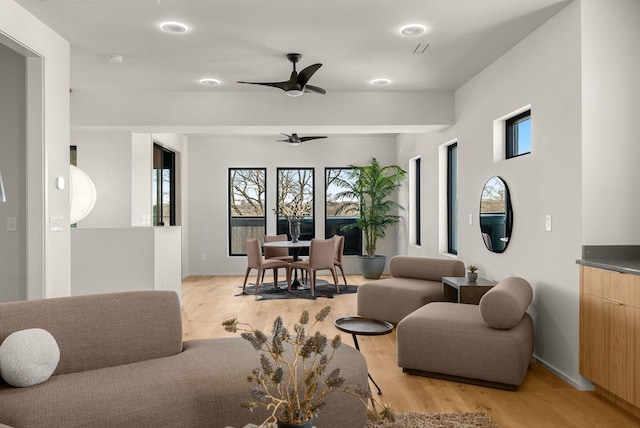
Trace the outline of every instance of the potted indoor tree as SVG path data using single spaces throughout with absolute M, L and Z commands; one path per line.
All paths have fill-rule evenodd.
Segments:
M 359 257 L 359 267 L 364 278 L 371 279 L 378 279 L 383 272 L 386 262 L 386 256 L 376 254 L 377 243 L 379 238 L 384 238 L 388 227 L 399 222 L 402 217 L 394 213 L 398 210 L 404 208 L 393 199 L 394 193 L 406 178 L 407 173 L 399 166 L 395 165 L 381 166 L 376 158 L 372 158 L 369 164 L 364 166 L 351 166 L 349 180 L 339 180 L 339 184 L 344 190 L 336 195 L 337 200 L 346 200 L 357 201 L 358 218 L 355 223 L 343 226 L 343 230 L 357 228 L 362 231 L 364 238 L 364 255 Z M 347 204 L 343 204 L 338 210 L 339 214 L 355 208 Z

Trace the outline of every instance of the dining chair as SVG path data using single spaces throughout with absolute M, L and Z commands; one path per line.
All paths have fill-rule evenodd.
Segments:
M 248 264 L 243 285 L 243 295 L 251 268 L 252 269 L 256 269 L 257 273 L 255 287 L 255 293 L 258 294 L 258 288 L 262 281 L 264 270 L 273 269 L 274 283 L 277 287 L 278 279 L 278 269 L 282 268 L 287 270 L 287 277 L 289 264 L 287 261 L 276 259 L 263 259 L 259 241 L 254 238 L 246 238 L 246 249 Z
M 288 265 L 287 274 L 287 278 L 289 291 L 291 291 L 291 271 L 294 269 L 299 269 L 307 271 L 307 275 L 310 281 L 311 287 L 311 295 L 315 297 L 315 288 L 318 270 L 329 270 L 332 274 L 336 288 L 336 292 L 339 293 L 339 289 L 337 277 L 334 264 L 335 244 L 335 239 L 330 239 L 322 240 L 316 239 L 312 239 L 310 243 L 309 256 L 307 260 L 299 260 Z
M 264 256 L 265 260 L 274 259 L 283 260 L 289 263 L 294 261 L 294 257 L 289 254 L 289 249 L 284 247 L 270 247 L 264 246 Z M 270 242 L 287 241 L 288 239 L 287 234 L 281 234 L 277 235 L 264 235 L 264 243 Z M 262 282 L 264 282 L 264 278 L 265 270 L 262 273 Z
M 345 237 L 341 235 L 334 235 L 333 239 L 335 240 L 334 257 L 334 267 L 339 268 L 343 278 L 346 288 L 348 288 L 347 282 L 342 263 L 342 259 L 344 251 Z

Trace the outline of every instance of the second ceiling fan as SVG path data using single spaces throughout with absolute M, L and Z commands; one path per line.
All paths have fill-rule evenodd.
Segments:
M 305 68 L 299 73 L 296 71 L 296 63 L 301 59 L 302 55 L 298 53 L 290 53 L 285 56 L 293 65 L 293 70 L 291 73 L 289 80 L 280 82 L 255 82 L 237 81 L 240 83 L 267 86 L 278 88 L 283 90 L 287 95 L 295 97 L 303 95 L 306 92 L 312 92 L 321 94 L 325 94 L 327 92 L 322 88 L 306 84 L 313 75 L 322 65 L 321 63 L 314 64 Z
M 292 135 L 284 134 L 285 133 L 281 134 L 289 138 L 276 141 L 281 142 L 288 142 L 291 146 L 296 146 L 303 142 L 316 139 L 320 139 L 327 138 L 327 136 L 311 136 L 299 137 L 296 133 L 290 134 Z

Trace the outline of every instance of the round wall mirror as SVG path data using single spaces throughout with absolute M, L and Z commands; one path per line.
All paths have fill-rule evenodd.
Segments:
M 505 181 L 497 176 L 489 178 L 482 191 L 480 205 L 480 217 L 479 221 L 483 241 L 488 250 L 497 253 L 503 253 L 510 241 L 513 221 L 513 215 L 508 187 Z

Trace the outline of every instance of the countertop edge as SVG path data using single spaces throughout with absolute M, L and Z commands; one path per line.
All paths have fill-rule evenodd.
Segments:
M 632 263 L 627 263 L 623 261 L 615 261 L 593 260 L 587 260 L 579 259 L 575 262 L 580 265 L 591 267 L 632 274 L 636 275 L 640 275 L 640 266 L 638 266 L 638 262 Z

